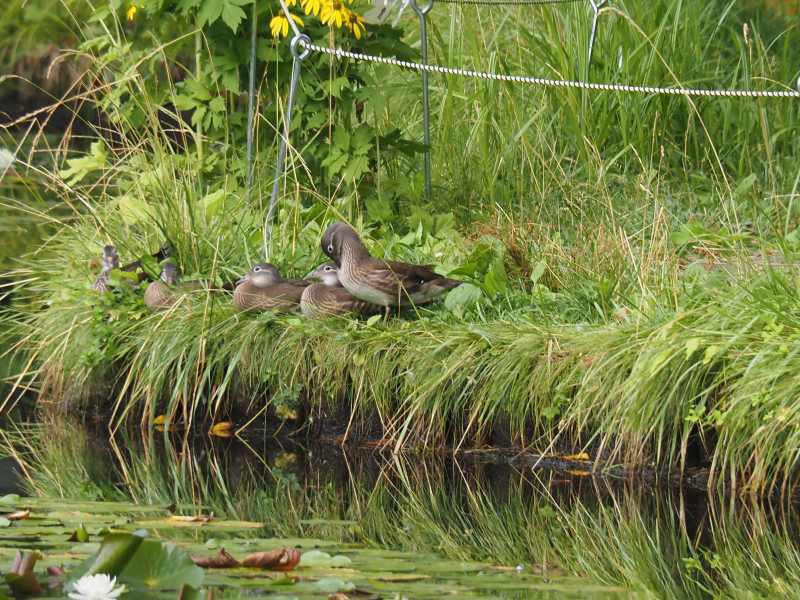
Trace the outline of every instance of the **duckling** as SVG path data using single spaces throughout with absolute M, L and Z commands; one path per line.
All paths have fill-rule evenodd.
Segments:
M 326 316 L 347 314 L 368 315 L 380 313 L 381 307 L 358 299 L 348 292 L 340 283 L 337 266 L 333 263 L 325 263 L 307 275 L 305 279 L 318 280 L 303 290 L 300 302 L 300 308 L 304 315 L 311 318 L 318 318 Z
M 103 293 L 109 291 L 108 285 L 111 271 L 119 268 L 119 257 L 114 245 L 109 244 L 104 246 L 102 258 L 102 267 L 100 272 L 91 287 L 92 290 Z
M 312 282 L 305 280 L 284 280 L 275 266 L 268 263 L 260 263 L 253 266 L 249 272 L 237 282 L 233 299 L 234 305 L 239 311 L 252 310 L 259 310 L 290 311 L 298 308 L 303 291 Z
M 415 265 L 394 261 L 379 260 L 371 256 L 355 230 L 344 222 L 334 222 L 324 233 L 321 243 L 322 250 L 338 265 L 338 277 L 344 288 L 354 296 L 364 301 L 384 307 L 388 318 L 391 307 L 426 304 L 461 284 L 461 282 L 439 275 L 429 265 Z
M 162 269 L 160 280 L 150 283 L 146 289 L 144 295 L 144 300 L 145 304 L 150 310 L 155 311 L 166 309 L 172 307 L 182 293 L 202 289 L 202 284 L 196 281 L 190 282 L 180 283 L 180 271 L 178 267 L 171 263 L 165 263 Z

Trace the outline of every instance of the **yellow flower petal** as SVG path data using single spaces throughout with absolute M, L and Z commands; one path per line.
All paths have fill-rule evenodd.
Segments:
M 126 14 L 128 21 L 133 21 L 135 18 L 138 9 L 136 5 L 134 4 L 133 4 L 128 7 Z

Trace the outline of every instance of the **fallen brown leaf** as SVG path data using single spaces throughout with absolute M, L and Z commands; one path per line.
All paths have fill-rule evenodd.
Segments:
M 340 593 L 333 593 L 328 595 L 328 600 L 349 600 L 349 596 L 343 593 L 338 592 Z
M 222 547 L 216 556 L 205 557 L 191 556 L 191 560 L 197 565 L 204 568 L 233 568 L 239 566 L 239 562 Z
M 209 431 L 209 434 L 213 436 L 224 437 L 231 437 L 233 434 L 233 423 L 228 421 L 225 421 L 214 424 Z
M 251 567 L 281 571 L 289 571 L 296 567 L 300 560 L 300 552 L 295 549 L 283 548 L 275 550 L 255 553 L 246 556 L 242 562 L 242 566 Z
M 10 521 L 22 520 L 30 518 L 30 510 L 24 510 L 4 515 L 4 517 Z
M 580 452 L 580 453 L 563 456 L 563 460 L 574 461 L 589 461 L 590 457 L 588 453 L 584 452 Z

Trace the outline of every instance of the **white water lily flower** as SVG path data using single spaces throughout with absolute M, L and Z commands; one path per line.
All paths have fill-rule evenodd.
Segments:
M 68 594 L 69 598 L 76 600 L 115 600 L 127 590 L 124 585 L 116 586 L 116 577 L 111 577 L 105 574 L 97 574 L 82 577 L 73 584 L 73 591 Z
M 12 166 L 15 160 L 14 154 L 8 150 L 4 148 L 0 148 L 0 171 L 4 171 Z

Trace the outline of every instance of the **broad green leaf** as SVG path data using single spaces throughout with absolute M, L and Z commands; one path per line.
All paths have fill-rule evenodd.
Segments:
M 239 25 L 246 17 L 245 12 L 239 7 L 229 2 L 226 2 L 222 11 L 222 21 L 236 34 Z
M 75 581 L 83 576 L 102 573 L 115 576 L 120 573 L 137 551 L 144 541 L 144 532 L 129 533 L 115 532 L 105 536 L 97 553 L 90 557 L 71 574 L 71 581 Z
M 366 322 L 366 325 L 371 327 L 380 322 L 382 318 L 382 315 L 378 314 L 377 315 L 373 315 L 368 318 Z
M 18 494 L 7 494 L 7 495 L 0 497 L 0 505 L 7 506 L 12 506 L 16 505 L 20 502 L 21 498 Z
M 67 160 L 68 167 L 59 172 L 59 176 L 64 179 L 68 185 L 73 185 L 81 181 L 89 174 L 95 171 L 105 168 L 107 161 L 107 152 L 104 144 L 101 140 L 91 144 L 89 155 L 79 158 Z
M 117 199 L 117 208 L 124 223 L 128 225 L 134 225 L 142 222 L 151 217 L 150 209 L 146 202 L 142 199 L 126 194 Z
M 702 342 L 701 338 L 691 338 L 687 340 L 685 347 L 686 353 L 686 359 L 690 358 L 699 348 Z
M 225 0 L 204 0 L 198 14 L 198 22 L 201 27 L 212 24 L 218 20 L 222 14 L 223 9 L 225 5 Z
M 227 195 L 226 190 L 218 190 L 208 194 L 200 200 L 203 208 L 206 219 L 210 220 L 219 214 L 219 213 L 224 206 Z
M 464 283 L 449 292 L 445 298 L 445 307 L 458 315 L 462 315 L 464 310 L 480 301 L 484 294 L 480 288 L 470 283 Z
M 203 570 L 194 564 L 187 553 L 173 544 L 163 543 L 154 539 L 148 539 L 143 541 L 137 550 L 119 573 L 120 581 L 134 585 L 143 585 L 148 588 L 161 591 L 165 589 L 181 589 L 185 584 L 199 589 L 203 582 L 204 576 Z
M 543 261 L 538 261 L 533 268 L 530 276 L 530 280 L 535 284 L 539 281 L 546 271 L 546 263 Z
M 338 555 L 332 556 L 325 552 L 315 549 L 307 552 L 303 553 L 300 560 L 299 567 L 316 568 L 342 568 L 350 566 L 352 562 L 349 558 L 343 555 Z

